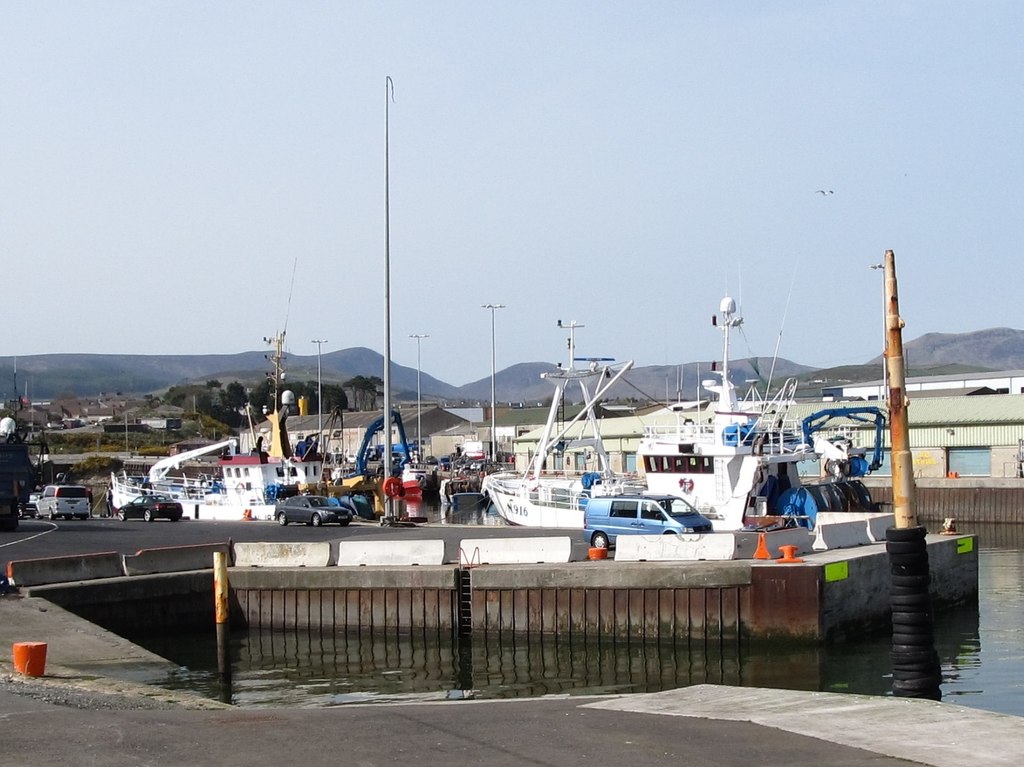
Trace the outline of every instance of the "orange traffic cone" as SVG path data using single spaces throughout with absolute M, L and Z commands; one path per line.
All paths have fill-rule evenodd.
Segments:
M 774 561 L 777 563 L 801 563 L 805 561 L 794 556 L 799 546 L 793 545 L 783 545 L 779 547 L 783 555 L 780 559 Z
M 768 560 L 772 558 L 766 544 L 766 534 L 760 532 L 757 546 L 753 555 L 753 559 Z
M 253 519 L 251 509 L 246 508 L 243 513 L 243 521 L 250 521 Z

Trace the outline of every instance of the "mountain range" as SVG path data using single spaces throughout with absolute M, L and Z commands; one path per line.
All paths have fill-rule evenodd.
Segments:
M 215 379 L 225 383 L 235 380 L 245 383 L 261 381 L 269 368 L 266 352 L 253 351 L 226 355 L 141 355 L 55 354 L 0 358 L 0 395 L 4 401 L 19 395 L 41 400 L 65 396 L 90 397 L 106 393 L 157 394 L 171 386 Z M 904 344 L 909 376 L 972 371 L 1024 369 L 1024 331 L 1005 327 L 955 334 L 930 333 Z M 636 367 L 611 391 L 611 397 L 658 400 L 695 398 L 699 383 L 711 368 L 711 361 L 696 361 L 678 365 Z M 878 380 L 881 376 L 881 355 L 862 364 L 824 370 L 782 359 L 761 358 L 730 361 L 733 381 L 798 378 L 815 386 L 825 382 Z M 550 363 L 525 361 L 495 372 L 495 392 L 497 401 L 535 404 L 551 396 L 553 385 L 539 376 L 554 368 Z M 383 356 L 372 350 L 361 347 L 321 354 L 321 381 L 338 385 L 358 376 L 383 376 Z M 420 371 L 420 388 L 423 401 L 490 402 L 491 380 L 489 376 L 462 386 L 452 385 Z M 416 399 L 417 369 L 392 363 L 392 393 L 399 399 Z M 288 355 L 285 364 L 289 380 L 317 380 L 317 355 Z

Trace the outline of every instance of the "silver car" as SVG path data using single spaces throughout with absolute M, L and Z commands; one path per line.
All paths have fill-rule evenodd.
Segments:
M 279 524 L 283 526 L 293 522 L 301 522 L 308 525 L 319 526 L 326 523 L 335 523 L 345 526 L 349 525 L 353 518 L 353 510 L 347 505 L 343 505 L 339 499 L 308 495 L 299 495 L 279 501 L 276 506 L 275 517 Z

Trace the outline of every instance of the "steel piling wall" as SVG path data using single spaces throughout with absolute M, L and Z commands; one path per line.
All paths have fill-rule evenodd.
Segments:
M 974 523 L 1024 523 L 1024 483 L 1019 480 L 1004 480 L 997 483 L 988 479 L 960 478 L 937 480 L 917 480 L 915 499 L 918 519 L 932 530 L 937 530 L 937 525 L 928 523 L 940 523 L 947 518 L 954 518 L 961 528 Z M 864 482 L 870 489 L 874 499 L 885 504 L 892 504 L 892 487 L 879 480 Z
M 455 565 L 414 567 L 230 568 L 230 625 L 252 631 L 383 632 L 389 634 L 428 631 L 453 638 L 458 634 L 500 638 L 511 635 L 557 636 L 566 638 L 728 642 L 743 639 L 787 639 L 816 643 L 883 630 L 888 620 L 888 558 L 882 546 L 864 546 L 809 554 L 804 565 L 752 560 L 709 562 L 575 562 L 562 565 L 493 565 L 464 568 Z M 155 632 L 214 628 L 213 575 L 208 571 L 91 580 L 22 589 L 27 595 L 44 597 L 110 630 L 132 636 Z M 928 536 L 933 576 L 932 595 L 937 605 L 965 602 L 977 596 L 977 537 L 968 535 L 950 537 Z

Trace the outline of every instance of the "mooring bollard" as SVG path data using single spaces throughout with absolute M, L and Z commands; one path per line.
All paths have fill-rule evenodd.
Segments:
M 774 560 L 777 563 L 785 564 L 788 563 L 802 563 L 804 560 L 795 556 L 799 546 L 788 544 L 786 545 L 780 545 L 779 549 L 782 553 L 782 558 Z
M 228 597 L 229 589 L 227 562 L 227 552 L 214 552 L 214 577 L 215 617 L 217 640 L 218 669 L 222 677 L 230 674 L 230 663 L 228 651 L 229 617 Z
M 44 675 L 47 651 L 47 643 L 41 642 L 20 642 L 13 645 L 13 664 L 16 671 L 26 676 L 39 677 Z

